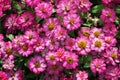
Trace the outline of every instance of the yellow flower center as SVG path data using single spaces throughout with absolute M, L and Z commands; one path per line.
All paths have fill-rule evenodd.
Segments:
M 33 37 L 33 35 L 29 35 L 29 39 L 30 41 Z
M 79 41 L 78 43 L 78 47 L 82 49 L 85 49 L 87 44 L 87 42 L 85 41 Z
M 109 18 L 112 16 L 110 12 L 108 12 L 107 15 L 108 19 Z
M 52 68 L 54 71 L 57 70 L 58 66 L 57 65 L 53 65 Z
M 52 54 L 49 58 L 51 59 L 49 60 L 55 60 L 55 56 L 53 55 Z
M 97 37 L 101 36 L 100 35 L 100 33 L 101 32 L 98 31 L 94 32 L 94 36 Z
M 50 30 L 53 30 L 54 28 L 54 24 L 52 23 L 51 22 L 48 26 L 49 31 Z
M 42 45 L 39 43 L 36 44 L 37 48 L 38 47 Z
M 25 22 L 26 22 L 30 19 L 28 17 L 25 17 Z
M 8 48 L 4 51 L 9 55 L 12 54 L 12 48 Z
M 28 46 L 27 45 L 23 45 L 22 48 L 25 52 L 26 51 L 28 50 Z
M 117 54 L 116 53 L 112 53 L 111 56 L 113 59 L 117 59 Z
M 89 37 L 90 34 L 87 32 L 83 32 L 83 34 L 84 36 Z
M 58 56 L 61 57 L 62 57 L 63 53 L 62 52 L 58 52 Z
M 38 61 L 37 60 L 34 64 L 36 68 L 40 67 L 41 65 L 42 64 Z
M 97 68 L 99 68 L 100 64 L 99 66 L 99 63 L 96 63 L 95 66 Z
M 72 19 L 68 22 L 71 22 L 69 23 L 73 25 L 75 23 L 74 19 Z
M 102 45 L 102 42 L 98 40 L 96 40 L 95 43 L 95 47 L 99 47 L 99 49 Z
M 72 57 L 68 57 L 67 60 L 68 63 L 71 64 L 72 64 L 74 60 L 73 59 Z

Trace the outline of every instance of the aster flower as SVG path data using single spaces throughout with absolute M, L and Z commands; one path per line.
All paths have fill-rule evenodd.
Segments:
M 24 30 L 28 28 L 33 24 L 34 20 L 34 15 L 29 12 L 25 12 L 23 13 L 19 16 L 18 17 L 17 22 L 19 25 L 18 29 L 19 27 L 19 29 L 24 31 Z
M 45 61 L 44 58 L 43 58 L 40 56 L 35 56 L 31 58 L 28 62 L 28 68 L 33 72 L 36 74 L 40 74 L 41 72 L 45 71 L 46 66 L 47 66 Z
M 105 43 L 103 39 L 96 38 L 95 37 L 92 41 L 91 49 L 97 52 L 102 52 L 105 48 Z
M 55 53 L 56 52 L 48 52 L 45 57 L 48 64 L 53 64 L 53 65 L 57 63 L 57 57 Z
M 91 6 L 92 6 L 92 3 L 88 0 L 74 0 L 74 1 L 78 8 L 80 12 L 85 12 L 89 11 Z
M 65 54 L 65 58 L 63 62 L 63 67 L 65 67 L 67 69 L 75 69 L 78 65 L 78 55 L 74 54 L 76 53 L 70 52 L 66 52 Z
M 62 0 L 58 3 L 57 7 L 57 11 L 56 9 L 58 15 L 66 15 L 70 13 L 73 13 L 71 14 L 76 13 L 76 7 L 74 3 L 72 2 L 74 1 L 66 0 Z
M 75 48 L 74 46 L 75 50 L 77 50 L 78 51 L 80 55 L 86 55 L 91 51 L 90 40 L 87 38 L 81 37 L 77 39 L 76 38 Z
M 40 18 L 47 18 L 51 16 L 53 7 L 50 3 L 44 2 L 42 2 L 38 4 L 37 5 L 35 8 L 36 15 Z
M 90 34 L 90 28 L 88 27 L 81 27 L 81 30 L 79 32 L 79 36 L 84 36 L 88 38 L 89 38 Z
M 59 74 L 63 69 L 63 68 L 61 64 L 62 63 L 56 63 L 58 64 L 50 65 L 48 66 L 47 71 L 49 74 L 59 75 Z
M 94 59 L 90 64 L 90 68 L 93 73 L 97 73 L 97 71 L 100 75 L 101 74 L 106 70 L 106 64 L 105 64 L 103 59 Z
M 88 80 L 88 73 L 85 71 L 80 71 L 76 74 L 77 80 Z
M 105 33 L 105 35 L 110 36 L 115 36 L 116 32 L 117 34 L 117 29 L 115 24 L 113 23 L 108 23 L 104 24 L 103 30 Z
M 41 0 L 25 0 L 25 1 L 27 4 L 28 5 L 33 7 L 37 5 L 37 4 L 41 2 Z
M 114 22 L 116 18 L 116 14 L 114 10 L 109 8 L 104 8 L 102 11 L 102 13 L 100 17 L 103 21 L 107 23 L 108 22 Z
M 8 15 L 4 23 L 4 27 L 7 31 L 9 33 L 14 33 L 16 29 L 18 29 L 17 25 L 18 27 L 17 20 L 18 15 L 16 14 L 11 14 L 9 15 Z
M 76 14 L 68 14 L 66 17 L 65 15 L 63 19 L 64 27 L 65 27 L 69 30 L 73 30 L 77 29 L 82 25 L 80 24 L 81 20 L 80 17 Z
M 71 51 L 74 49 L 75 41 L 75 39 L 73 38 L 67 37 L 65 41 L 65 48 Z
M 0 72 L 0 79 L 3 80 L 8 80 L 7 75 L 5 72 L 1 71 Z
M 24 36 L 25 40 L 25 42 L 31 45 L 32 45 L 38 40 L 36 39 L 40 36 L 34 31 L 30 30 L 28 31 L 26 31 Z

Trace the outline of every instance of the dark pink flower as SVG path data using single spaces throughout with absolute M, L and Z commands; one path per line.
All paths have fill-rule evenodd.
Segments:
M 5 72 L 1 71 L 0 72 L 0 79 L 3 80 L 8 80 L 7 75 Z

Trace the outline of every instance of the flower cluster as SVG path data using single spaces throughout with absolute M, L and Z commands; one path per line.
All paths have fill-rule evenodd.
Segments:
M 119 9 L 114 9 L 114 6 L 120 3 L 120 0 L 102 0 L 99 2 L 103 4 L 97 5 L 91 0 L 33 0 L 23 0 L 17 1 L 13 0 L 0 0 L 0 65 L 1 63 L 0 72 L 0 80 L 58 80 L 94 80 L 92 79 L 101 80 L 119 80 L 120 78 L 120 25 L 119 12 L 115 11 Z M 100 6 L 101 10 L 100 10 L 95 8 Z M 9 10 L 9 14 L 4 11 Z M 3 14 L 6 14 L 5 18 Z

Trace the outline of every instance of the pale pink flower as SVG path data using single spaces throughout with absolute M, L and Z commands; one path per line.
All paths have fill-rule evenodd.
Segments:
M 79 71 L 76 75 L 77 80 L 88 80 L 88 73 L 85 71 Z

